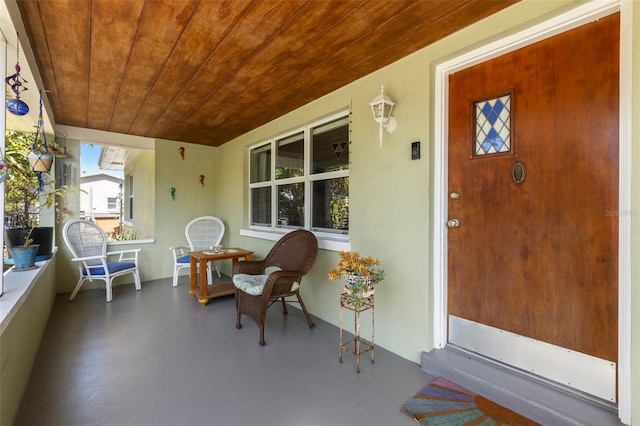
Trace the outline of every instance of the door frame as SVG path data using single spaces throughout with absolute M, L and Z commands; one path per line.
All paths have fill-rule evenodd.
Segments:
M 452 73 L 504 54 L 616 12 L 620 12 L 620 63 L 619 152 L 619 200 L 618 213 L 619 226 L 618 293 L 618 415 L 623 423 L 630 424 L 631 420 L 631 204 L 631 171 L 632 101 L 631 88 L 632 32 L 633 2 L 618 0 L 613 2 L 591 2 L 513 35 L 486 45 L 436 66 L 434 78 L 435 109 L 434 114 L 434 171 L 433 258 L 434 305 L 433 332 L 435 348 L 444 348 L 447 343 L 447 232 L 446 228 L 448 197 L 448 77 Z

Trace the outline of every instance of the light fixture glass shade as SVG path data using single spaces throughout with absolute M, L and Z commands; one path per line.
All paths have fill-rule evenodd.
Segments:
M 382 148 L 383 128 L 389 133 L 393 133 L 397 126 L 397 120 L 391 116 L 392 111 L 395 104 L 389 97 L 384 94 L 384 88 L 382 85 L 380 94 L 373 99 L 369 104 L 372 110 L 374 120 L 379 124 L 379 138 L 380 148 Z
M 369 104 L 372 110 L 374 120 L 379 123 L 385 124 L 391 115 L 391 113 L 395 104 L 388 96 L 384 94 L 384 89 L 382 85 L 380 94 L 373 99 Z

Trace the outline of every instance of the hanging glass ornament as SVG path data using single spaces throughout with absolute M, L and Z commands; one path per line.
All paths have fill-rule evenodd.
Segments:
M 63 148 L 63 152 L 61 153 L 59 157 L 63 159 L 69 159 L 73 157 L 67 152 L 67 149 L 66 144 Z
M 26 115 L 29 111 L 29 107 L 25 102 L 18 98 L 16 99 L 10 99 L 6 102 L 6 106 L 9 112 L 15 115 L 22 116 Z
M 0 183 L 4 182 L 5 181 L 10 177 L 10 171 L 9 166 L 5 160 L 1 150 L 0 151 Z
M 16 73 L 5 78 L 5 82 L 12 90 L 16 97 L 15 99 L 10 99 L 6 101 L 6 106 L 9 112 L 15 115 L 21 116 L 26 115 L 29 111 L 28 105 L 20 99 L 20 93 L 29 89 L 23 85 L 28 82 L 20 75 L 21 69 L 19 63 L 19 38 L 17 33 L 17 41 L 16 46 L 17 52 L 15 69 Z
M 67 134 L 62 132 L 55 132 L 54 140 L 50 147 L 49 147 L 55 157 L 61 159 L 69 159 L 73 158 L 71 154 L 68 153 L 66 145 L 66 140 Z M 59 142 L 59 139 L 64 141 L 64 143 Z

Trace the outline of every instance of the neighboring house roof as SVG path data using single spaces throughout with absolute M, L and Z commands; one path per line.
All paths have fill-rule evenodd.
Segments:
M 118 183 L 119 184 L 123 182 L 123 179 L 117 176 L 112 175 L 107 173 L 99 172 L 94 172 L 90 173 L 83 174 L 80 178 L 80 184 L 90 183 L 100 181 L 110 181 L 114 183 Z

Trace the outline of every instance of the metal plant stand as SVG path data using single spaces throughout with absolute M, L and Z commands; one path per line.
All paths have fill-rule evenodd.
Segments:
M 356 372 L 360 374 L 360 356 L 370 351 L 371 353 L 371 363 L 374 364 L 374 327 L 375 321 L 374 310 L 374 295 L 361 299 L 356 303 L 350 300 L 350 295 L 344 293 L 340 295 L 340 353 L 339 362 L 343 363 L 342 353 L 344 349 L 350 352 L 356 357 Z M 355 324 L 355 332 L 353 338 L 343 343 L 343 308 L 354 312 Z M 360 313 L 371 309 L 372 326 L 371 333 L 371 341 L 362 340 L 360 336 Z

